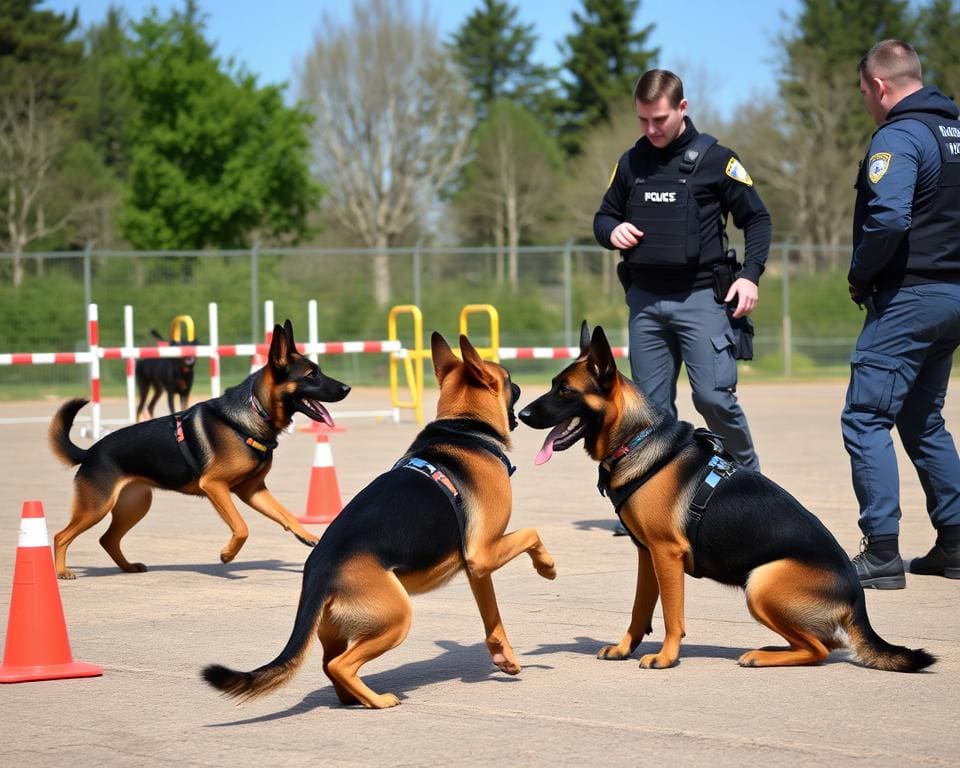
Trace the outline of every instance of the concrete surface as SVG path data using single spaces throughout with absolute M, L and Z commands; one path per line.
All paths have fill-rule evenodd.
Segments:
M 96 542 L 107 522 L 81 536 L 70 549 L 69 563 L 79 578 L 60 584 L 74 657 L 104 666 L 102 678 L 0 685 L 0 765 L 7 766 L 399 766 L 650 766 L 660 764 L 718 766 L 778 765 L 953 766 L 960 764 L 957 693 L 960 688 L 960 582 L 908 575 L 907 590 L 867 593 L 872 624 L 887 641 L 930 650 L 940 661 L 927 673 L 907 675 L 864 669 L 837 652 L 820 668 L 741 669 L 735 659 L 746 650 L 779 641 L 749 617 L 739 591 L 687 578 L 687 635 L 679 666 L 670 670 L 639 670 L 636 661 L 602 662 L 593 657 L 599 646 L 619 639 L 628 624 L 637 562 L 630 540 L 612 537 L 613 511 L 595 490 L 596 467 L 577 447 L 538 468 L 531 463 L 544 435 L 521 426 L 515 434 L 514 527 L 535 525 L 559 564 L 557 581 L 540 580 L 524 555 L 494 575 L 502 614 L 524 669 L 515 679 L 498 672 L 488 661 L 478 612 L 462 575 L 440 591 L 414 598 L 414 622 L 406 642 L 363 669 L 370 687 L 399 694 L 403 705 L 381 713 L 340 706 L 322 670 L 317 645 L 297 677 L 284 689 L 239 709 L 200 681 L 199 670 L 212 661 L 247 670 L 273 659 L 289 636 L 306 548 L 270 521 L 243 507 L 251 537 L 233 564 L 218 563 L 229 532 L 207 501 L 159 492 L 149 515 L 124 539 L 126 554 L 150 566 L 145 574 L 123 574 Z M 843 383 L 801 385 L 753 384 L 740 389 L 765 471 L 820 516 L 851 555 L 859 548 L 856 508 L 838 424 Z M 43 500 L 51 537 L 68 519 L 72 471 L 58 464 L 47 449 L 44 424 L 0 426 L 3 497 L 0 518 L 0 620 L 6 622 L 22 500 Z M 342 421 L 348 430 L 331 436 L 331 446 L 344 501 L 395 460 L 418 430 L 407 414 L 400 425 L 364 417 Z M 297 515 L 304 511 L 315 436 L 299 431 L 282 439 L 268 484 Z M 917 479 L 901 453 L 904 519 L 901 543 L 904 557 L 922 555 L 934 540 Z M 52 415 L 57 402 L 0 403 L 0 417 Z M 340 410 L 385 407 L 387 391 L 364 390 L 353 393 Z M 641 649 L 654 649 L 663 633 L 658 610 L 653 636 Z M 946 415 L 956 428 L 960 399 L 953 394 Z M 682 416 L 697 422 L 685 390 L 681 392 Z M 105 416 L 123 416 L 123 402 L 105 403 Z M 521 404 L 540 393 L 526 386 Z

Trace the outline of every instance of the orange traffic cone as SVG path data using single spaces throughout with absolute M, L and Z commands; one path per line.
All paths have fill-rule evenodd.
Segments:
M 342 433 L 346 431 L 346 427 L 341 426 L 337 424 L 331 427 L 324 422 L 306 418 L 307 423 L 305 426 L 299 427 L 299 431 L 304 432 L 319 433 Z M 300 421 L 300 414 L 297 414 L 295 418 Z
M 25 501 L 23 504 L 3 662 L 0 666 L 0 683 L 8 683 L 94 676 L 102 675 L 102 667 L 73 660 L 41 501 Z
M 297 518 L 299 522 L 306 524 L 325 524 L 330 522 L 338 515 L 342 508 L 340 493 L 328 437 L 322 432 L 317 434 L 313 464 L 309 486 L 306 515 Z

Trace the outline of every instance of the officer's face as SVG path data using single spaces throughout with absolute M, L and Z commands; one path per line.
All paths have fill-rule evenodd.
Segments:
M 883 122 L 886 116 L 888 110 L 882 105 L 882 98 L 881 85 L 879 81 L 871 78 L 866 78 L 861 72 L 860 81 L 860 91 L 863 97 L 866 109 L 877 125 Z
M 682 99 L 677 107 L 672 107 L 667 96 L 662 96 L 659 100 L 647 103 L 636 100 L 636 111 L 643 133 L 656 148 L 663 148 L 667 146 L 677 138 L 684 128 L 684 118 L 687 108 L 687 99 Z

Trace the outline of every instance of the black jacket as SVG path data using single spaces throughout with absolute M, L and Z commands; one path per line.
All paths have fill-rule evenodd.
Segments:
M 740 275 L 757 284 L 764 269 L 772 234 L 770 216 L 752 183 L 738 180 L 728 172 L 734 162 L 740 163 L 734 151 L 715 143 L 702 158 L 692 179 L 693 194 L 700 211 L 700 259 L 697 265 L 687 268 L 630 265 L 631 280 L 646 290 L 662 294 L 712 286 L 712 266 L 723 258 L 725 249 L 723 233 L 727 215 L 732 213 L 734 225 L 743 230 L 745 235 L 744 267 Z M 594 234 L 599 243 L 609 249 L 615 248 L 609 240 L 613 229 L 625 220 L 628 197 L 636 179 L 655 173 L 657 169 L 676 161 L 699 134 L 689 118 L 685 118 L 685 129 L 669 146 L 660 150 L 643 137 L 621 157 L 594 220 Z

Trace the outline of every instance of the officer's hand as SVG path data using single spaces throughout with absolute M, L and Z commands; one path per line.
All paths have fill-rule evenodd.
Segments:
M 858 306 L 862 307 L 866 299 L 869 295 L 869 290 L 859 286 L 856 286 L 852 283 L 848 282 L 848 289 L 850 297 Z
M 725 298 L 725 303 L 732 302 L 736 296 L 737 301 L 737 305 L 732 314 L 732 318 L 739 318 L 750 314 L 756 306 L 758 301 L 758 286 L 746 278 L 739 278 L 733 282 Z
M 623 222 L 615 228 L 611 234 L 611 242 L 618 250 L 625 250 L 636 246 L 644 234 L 642 231 L 629 222 Z

